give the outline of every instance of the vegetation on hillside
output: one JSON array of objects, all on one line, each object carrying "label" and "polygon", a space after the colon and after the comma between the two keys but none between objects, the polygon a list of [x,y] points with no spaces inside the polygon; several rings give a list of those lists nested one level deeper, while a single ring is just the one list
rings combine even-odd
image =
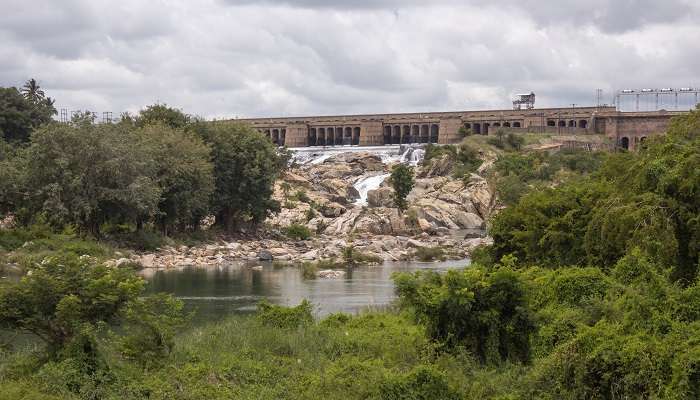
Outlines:
[{"label": "vegetation on hillside", "polygon": [[479,147],[464,142],[459,145],[443,145],[439,146],[430,144],[426,146],[424,158],[424,165],[429,168],[434,163],[443,160],[450,164],[450,170],[446,172],[450,172],[456,179],[467,179],[471,173],[476,172],[483,162],[479,153]]},{"label": "vegetation on hillside", "polygon": [[492,180],[500,201],[509,206],[515,204],[527,192],[555,186],[567,180],[589,174],[598,169],[607,155],[601,152],[593,152],[582,150],[573,150],[565,149],[552,154],[545,152],[507,152],[500,155],[495,162]]}]

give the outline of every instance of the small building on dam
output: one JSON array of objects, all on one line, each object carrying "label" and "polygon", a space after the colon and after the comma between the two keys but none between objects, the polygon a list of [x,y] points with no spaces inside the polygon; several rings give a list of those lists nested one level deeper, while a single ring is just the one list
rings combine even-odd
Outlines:
[{"label": "small building on dam", "polygon": [[428,143],[451,144],[460,142],[466,130],[478,135],[492,134],[501,129],[508,133],[539,133],[568,135],[577,134],[604,134],[620,147],[633,150],[650,135],[664,134],[672,117],[684,112],[658,111],[622,112],[611,106],[583,107],[440,112],[323,116],[240,119],[250,124],[277,144],[292,147],[327,146],[378,146],[392,144]]}]

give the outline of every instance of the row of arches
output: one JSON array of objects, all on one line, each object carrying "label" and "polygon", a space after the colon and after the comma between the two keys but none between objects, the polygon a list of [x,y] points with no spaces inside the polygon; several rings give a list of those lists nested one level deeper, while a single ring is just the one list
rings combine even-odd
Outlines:
[{"label": "row of arches", "polygon": [[286,136],[286,128],[274,128],[272,129],[265,129],[262,133],[272,141],[275,145],[282,146],[285,144]]},{"label": "row of arches", "polygon": [[566,120],[558,120],[551,119],[547,119],[547,126],[553,127],[557,126],[562,127],[575,127],[584,128],[584,129],[588,127],[588,121],[584,119],[578,120],[579,121],[573,120],[568,120],[568,125]]},{"label": "row of arches", "polygon": [[394,144],[427,143],[438,143],[439,137],[439,125],[435,124],[424,124],[420,125],[384,125],[383,142],[385,145]]},{"label": "row of arches", "polygon": [[513,122],[504,122],[501,124],[500,122],[490,123],[465,123],[464,126],[465,129],[470,130],[475,134],[482,135],[488,135],[490,128],[511,127],[518,128],[522,127],[519,121]]},{"label": "row of arches", "polygon": [[308,129],[307,142],[309,146],[322,146],[345,145],[359,145],[360,139],[360,127],[312,127]]}]

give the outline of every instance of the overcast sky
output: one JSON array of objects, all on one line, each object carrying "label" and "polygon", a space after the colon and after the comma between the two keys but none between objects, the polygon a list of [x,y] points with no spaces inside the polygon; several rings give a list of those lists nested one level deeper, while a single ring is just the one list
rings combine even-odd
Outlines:
[{"label": "overcast sky", "polygon": [[379,0],[267,0],[147,0],[100,1],[96,0],[0,0],[0,86],[17,86],[34,76],[59,108],[120,112],[135,111],[155,102],[166,103],[190,113],[212,118],[458,110],[496,108],[509,108],[512,94],[533,91],[537,94],[537,106],[594,105],[596,88],[604,89],[604,101],[609,102],[615,89],[627,88],[700,86],[700,1],[696,0],[501,0]]}]

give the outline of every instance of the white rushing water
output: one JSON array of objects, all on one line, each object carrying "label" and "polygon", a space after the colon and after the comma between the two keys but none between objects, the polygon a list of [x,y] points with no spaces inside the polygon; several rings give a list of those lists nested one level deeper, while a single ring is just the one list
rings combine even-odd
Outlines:
[{"label": "white rushing water", "polygon": [[360,195],[359,199],[354,204],[362,206],[367,205],[367,201],[368,191],[378,189],[385,179],[391,175],[386,173],[384,174],[363,177],[358,180],[353,186],[357,189]]}]

